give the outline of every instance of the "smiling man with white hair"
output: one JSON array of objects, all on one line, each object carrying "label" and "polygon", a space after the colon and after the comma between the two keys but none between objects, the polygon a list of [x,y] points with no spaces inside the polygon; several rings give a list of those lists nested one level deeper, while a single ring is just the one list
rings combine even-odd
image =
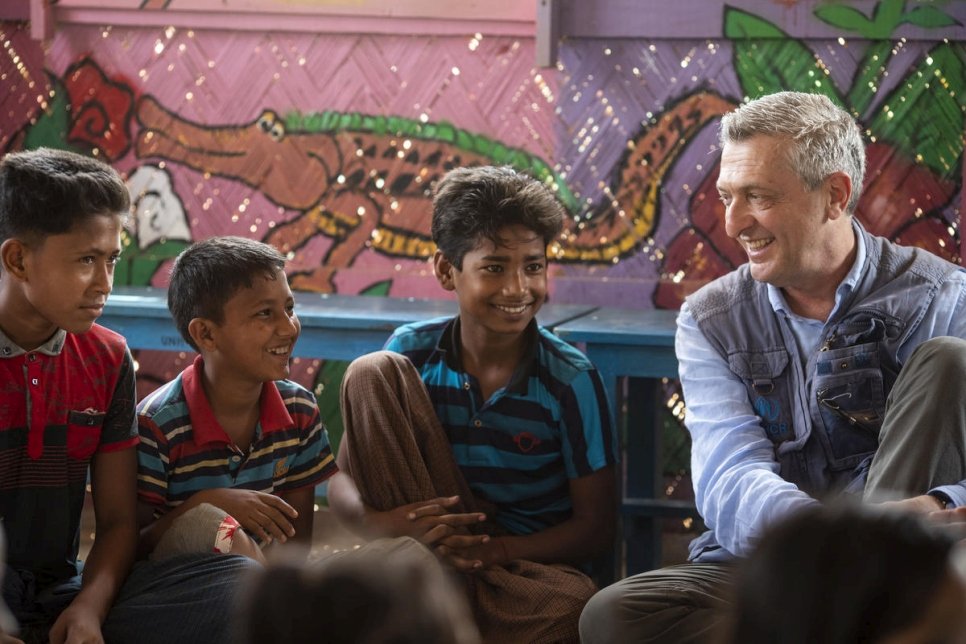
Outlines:
[{"label": "smiling man with white hair", "polygon": [[853,215],[863,182],[865,155],[859,127],[851,116],[824,96],[786,91],[756,99],[723,117],[721,129],[722,158],[717,188],[725,209],[725,231],[743,247],[750,261],[688,297],[678,319],[676,350],[687,411],[685,421],[692,438],[692,470],[697,507],[709,530],[692,542],[688,564],[640,574],[603,590],[589,602],[580,620],[583,642],[702,641],[710,638],[730,590],[734,559],[748,555],[768,526],[802,509],[843,494],[863,495],[866,501],[888,501],[898,509],[925,513],[966,504],[966,271],[921,249],[902,247],[867,232]]}]

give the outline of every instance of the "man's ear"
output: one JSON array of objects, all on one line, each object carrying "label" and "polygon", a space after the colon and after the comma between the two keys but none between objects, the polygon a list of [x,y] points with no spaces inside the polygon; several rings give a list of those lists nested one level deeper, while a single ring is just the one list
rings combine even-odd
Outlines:
[{"label": "man's ear", "polygon": [[0,266],[2,266],[2,271],[19,280],[26,280],[25,258],[29,250],[20,239],[10,238],[0,244]]},{"label": "man's ear", "polygon": [[440,250],[436,250],[433,260],[434,269],[434,273],[441,286],[446,290],[451,291],[455,290],[455,282],[452,274],[458,269],[446,258]]},{"label": "man's ear", "polygon": [[188,332],[194,343],[199,349],[206,350],[211,350],[215,348],[214,334],[216,326],[211,320],[204,318],[193,318],[189,323],[188,328]]},{"label": "man's ear", "polygon": [[829,200],[828,216],[833,219],[837,218],[848,213],[848,205],[853,189],[851,179],[845,172],[834,172],[826,179],[827,187],[827,192]]}]

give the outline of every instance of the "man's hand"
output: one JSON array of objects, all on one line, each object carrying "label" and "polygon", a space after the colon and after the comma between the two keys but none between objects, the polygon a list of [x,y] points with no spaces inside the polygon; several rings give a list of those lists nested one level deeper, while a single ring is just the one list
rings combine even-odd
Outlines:
[{"label": "man's hand", "polygon": [[368,518],[368,523],[376,533],[394,536],[409,536],[430,547],[448,537],[458,534],[465,535],[476,543],[482,542],[483,535],[470,536],[467,527],[485,521],[486,517],[483,513],[452,513],[448,510],[459,502],[459,496],[436,498],[409,504],[384,512],[372,512]]},{"label": "man's hand", "polygon": [[946,532],[955,538],[961,541],[966,541],[966,507],[953,508],[938,510],[929,513],[928,518],[930,522],[939,526]]},{"label": "man's hand", "polygon": [[883,507],[896,510],[920,514],[927,514],[938,511],[942,511],[944,507],[941,501],[936,497],[929,495],[922,495],[897,501],[889,501],[881,503]]},{"label": "man's hand", "polygon": [[219,488],[206,491],[205,501],[216,506],[236,519],[242,527],[254,534],[266,544],[275,539],[283,543],[296,534],[292,521],[298,516],[298,512],[282,499],[272,494],[250,490],[231,488]]},{"label": "man's hand", "polygon": [[966,506],[946,509],[939,499],[930,495],[923,495],[898,501],[883,502],[880,505],[886,508],[919,514],[931,523],[940,527],[945,532],[959,540],[966,541]]},{"label": "man's hand", "polygon": [[70,604],[60,615],[52,627],[49,634],[51,644],[104,644],[100,622],[92,612],[85,609],[81,606]]}]

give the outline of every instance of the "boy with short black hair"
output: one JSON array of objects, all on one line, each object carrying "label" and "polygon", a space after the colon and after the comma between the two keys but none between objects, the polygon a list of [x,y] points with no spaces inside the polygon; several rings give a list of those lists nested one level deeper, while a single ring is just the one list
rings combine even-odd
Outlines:
[{"label": "boy with short black hair", "polygon": [[535,316],[547,296],[547,246],[561,231],[564,211],[548,187],[509,168],[479,167],[453,170],[441,180],[435,194],[432,233],[437,246],[433,269],[443,289],[456,292],[459,316],[406,325],[396,330],[383,351],[360,358],[351,365],[343,382],[342,405],[346,431],[337,462],[357,482],[359,495],[333,481],[328,494],[332,509],[360,532],[376,535],[407,535],[420,539],[465,576],[481,632],[487,641],[576,641],[579,612],[596,588],[590,579],[566,563],[583,564],[611,545],[614,532],[617,443],[600,377],[585,356],[536,324]]},{"label": "boy with short black hair", "polygon": [[[4,384],[0,399],[0,516],[9,544],[2,596],[20,623],[20,637],[27,642],[101,641],[146,642],[222,642],[238,576],[251,566],[247,559],[235,557],[216,560],[206,554],[173,559],[163,564],[144,562],[131,569],[137,543],[135,389],[133,360],[122,337],[95,324],[112,288],[114,268],[121,251],[120,232],[130,198],[119,175],[108,165],[70,152],[41,149],[8,154],[0,164],[0,378]],[[97,533],[88,559],[78,562],[79,530],[89,469]],[[0,632],[0,642],[20,641]],[[176,587],[179,602],[171,603]]]},{"label": "boy with short black hair", "polygon": [[309,549],[312,537],[315,485],[338,472],[313,394],[289,379],[289,361],[301,329],[284,269],[284,258],[270,245],[240,237],[218,237],[196,243],[179,254],[172,270],[168,293],[168,306],[183,338],[201,354],[180,375],[143,399],[137,407],[140,436],[138,477],[143,550],[152,551],[162,542],[164,552],[195,548],[199,540],[185,536],[200,533],[203,547],[235,552],[248,547],[246,532],[262,543],[294,541]]}]

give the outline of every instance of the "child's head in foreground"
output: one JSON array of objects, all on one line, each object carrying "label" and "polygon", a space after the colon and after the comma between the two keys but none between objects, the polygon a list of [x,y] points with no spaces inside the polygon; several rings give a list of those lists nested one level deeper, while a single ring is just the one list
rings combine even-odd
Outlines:
[{"label": "child's head in foreground", "polygon": [[228,236],[211,238],[194,244],[178,255],[173,266],[168,291],[168,307],[183,338],[208,361],[215,360],[234,369],[234,373],[262,382],[287,378],[289,371],[289,359],[300,331],[300,325],[294,310],[294,299],[284,272],[284,257],[270,245],[245,238]]},{"label": "child's head in foreground", "polygon": [[463,322],[472,317],[485,316],[489,327],[507,330],[529,322],[546,299],[547,289],[547,245],[560,233],[566,213],[550,188],[541,182],[507,167],[479,166],[452,170],[437,185],[433,205],[432,236],[437,248],[434,264],[435,273],[443,288],[457,293]]},{"label": "child's head in foreground", "polygon": [[821,506],[802,511],[769,530],[749,559],[742,563],[735,594],[735,621],[729,642],[753,644],[768,642],[807,643],[889,642],[894,644],[918,642],[966,642],[966,583],[960,565],[963,553],[953,549],[957,538],[935,525],[927,524],[922,517],[869,506]]},{"label": "child's head in foreground", "polygon": [[[75,333],[87,331],[99,315],[113,284],[114,267],[120,254],[120,228],[130,206],[129,192],[114,168],[92,158],[61,150],[41,148],[36,150],[7,154],[0,163],[0,254],[2,261],[0,276],[4,290],[17,289],[18,316],[36,327],[62,328]],[[15,341],[36,342],[32,337],[17,338],[18,328],[6,329]]]},{"label": "child's head in foreground", "polygon": [[308,566],[303,562],[276,561],[250,578],[240,606],[240,627],[244,632],[243,642],[254,644],[307,644],[322,641],[333,644],[476,644],[480,640],[464,592],[455,585],[438,565],[427,565],[427,558],[410,549],[387,551],[348,552]]}]

